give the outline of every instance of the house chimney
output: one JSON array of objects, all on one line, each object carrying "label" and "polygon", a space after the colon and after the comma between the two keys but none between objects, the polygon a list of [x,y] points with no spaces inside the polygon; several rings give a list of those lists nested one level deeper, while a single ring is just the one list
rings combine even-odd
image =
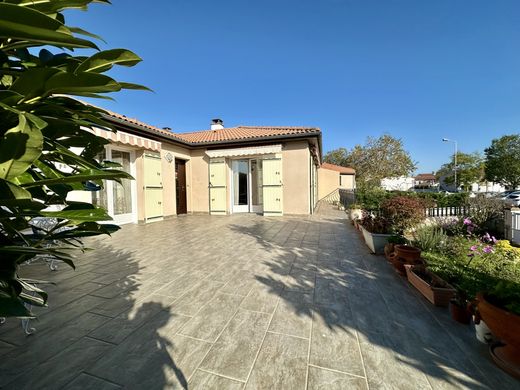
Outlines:
[{"label": "house chimney", "polygon": [[224,127],[223,120],[216,118],[211,120],[210,128],[211,130],[215,130],[224,129]]}]

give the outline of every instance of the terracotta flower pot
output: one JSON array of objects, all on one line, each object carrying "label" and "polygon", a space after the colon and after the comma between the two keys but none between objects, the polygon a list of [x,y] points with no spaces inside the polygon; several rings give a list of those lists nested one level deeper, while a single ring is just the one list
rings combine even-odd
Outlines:
[{"label": "terracotta flower pot", "polygon": [[454,288],[442,279],[428,270],[424,265],[412,265],[406,264],[405,267],[408,280],[423,296],[436,306],[441,306],[445,307],[448,306],[450,300],[455,295],[456,291]]},{"label": "terracotta flower pot", "polygon": [[452,318],[456,321],[462,324],[469,324],[471,319],[471,313],[468,309],[466,305],[462,306],[461,306],[456,302],[452,299],[449,303],[449,307]]},{"label": "terracotta flower pot", "polygon": [[398,244],[394,246],[394,250],[397,256],[405,260],[407,264],[415,264],[417,260],[419,260],[421,256],[421,250],[418,248],[411,246]]},{"label": "terracotta flower pot", "polygon": [[480,319],[484,320],[494,336],[506,345],[501,344],[492,346],[490,350],[494,360],[500,367],[514,376],[520,378],[520,316],[503,309],[489,302],[483,294],[477,294],[477,311],[475,317],[475,322],[478,323]]},{"label": "terracotta flower pot", "polygon": [[396,251],[389,256],[389,259],[392,264],[398,273],[402,276],[406,276],[406,271],[404,266],[406,263],[405,261],[397,256]]}]

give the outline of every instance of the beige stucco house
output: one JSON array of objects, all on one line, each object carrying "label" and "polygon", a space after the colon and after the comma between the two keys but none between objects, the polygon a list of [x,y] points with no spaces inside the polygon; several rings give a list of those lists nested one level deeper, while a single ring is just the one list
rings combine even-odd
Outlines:
[{"label": "beige stucco house", "polygon": [[149,222],[184,213],[208,213],[218,215],[248,212],[259,213],[268,216],[312,214],[318,201],[318,172],[321,162],[321,132],[319,128],[293,127],[262,127],[240,126],[226,129],[220,119],[213,120],[208,130],[186,133],[175,133],[166,128],[161,129],[115,113],[111,113],[105,117],[118,129],[116,133],[100,129],[95,130],[96,134],[111,140],[102,157],[120,163],[125,170],[134,176],[135,180],[127,180],[122,183],[108,182],[103,190],[84,195],[92,197],[92,201],[107,208],[116,223]]},{"label": "beige stucco house", "polygon": [[322,199],[334,194],[339,189],[343,189],[352,191],[356,189],[355,174],[355,170],[351,168],[323,162],[318,170],[318,199]]}]

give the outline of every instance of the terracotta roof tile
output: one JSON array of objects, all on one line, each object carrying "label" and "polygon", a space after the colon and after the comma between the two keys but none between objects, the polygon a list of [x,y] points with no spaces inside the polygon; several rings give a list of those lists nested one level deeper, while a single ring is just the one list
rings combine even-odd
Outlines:
[{"label": "terracotta roof tile", "polygon": [[304,134],[314,135],[320,133],[320,129],[312,127],[269,127],[247,126],[237,126],[239,127],[226,128],[214,130],[207,130],[184,133],[175,133],[176,136],[190,143],[204,143],[219,142],[260,138],[269,138],[278,136],[295,135],[299,134],[306,135]]},{"label": "terracotta roof tile", "polygon": [[436,176],[434,174],[428,173],[420,173],[422,174],[418,174],[415,178],[415,180],[436,180]]},{"label": "terracotta roof tile", "polygon": [[158,132],[168,136],[176,136],[173,132],[168,130],[153,126],[138,120],[134,118],[130,118],[120,114],[104,109],[110,116],[123,121],[126,122]]},{"label": "terracotta roof tile", "polygon": [[153,126],[133,118],[128,117],[108,110],[104,110],[113,118],[150,130],[178,141],[183,141],[190,144],[199,144],[216,142],[235,141],[262,138],[270,138],[278,136],[288,136],[302,134],[317,135],[321,133],[320,128],[310,127],[270,127],[248,126],[242,126],[212,130],[206,130],[183,133],[175,133],[169,130]]},{"label": "terracotta roof tile", "polygon": [[328,163],[322,163],[321,168],[332,170],[342,173],[347,174],[355,174],[355,170],[354,169],[350,167],[346,167]]}]

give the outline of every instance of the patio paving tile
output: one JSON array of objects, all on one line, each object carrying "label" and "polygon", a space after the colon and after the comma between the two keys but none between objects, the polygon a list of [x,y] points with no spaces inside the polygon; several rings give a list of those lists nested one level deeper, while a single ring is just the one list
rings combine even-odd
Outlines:
[{"label": "patio paving tile", "polygon": [[247,270],[240,270],[235,273],[232,278],[228,282],[221,290],[221,292],[231,294],[239,295],[243,296],[247,296],[256,283],[256,278],[255,280],[254,274]]},{"label": "patio paving tile", "polygon": [[343,390],[347,389],[358,390],[366,390],[368,387],[365,378],[352,376],[342,373],[323,369],[318,367],[310,366],[308,374],[308,383],[307,390]]},{"label": "patio paving tile", "polygon": [[[16,378],[15,383],[28,371],[62,353],[64,349],[73,345],[94,329],[104,324],[108,318],[89,313],[86,313],[65,324],[61,325],[59,331],[50,329],[40,328],[39,337],[34,337],[37,335],[25,336],[19,328],[20,337],[24,337],[24,344],[12,350],[6,355],[2,356],[0,368],[0,387],[12,381]],[[29,375],[38,376],[42,371],[37,371]],[[76,351],[73,347],[71,351]]]},{"label": "patio paving tile", "polygon": [[84,337],[61,351],[60,353],[49,359],[38,360],[35,368],[16,378],[15,380],[5,387],[5,389],[14,389],[18,390],[27,389],[43,389],[60,388],[82,373],[84,366],[96,360],[113,348],[113,345],[96,340]]},{"label": "patio paving tile", "polygon": [[310,363],[322,367],[336,370],[360,376],[364,376],[364,371],[363,362],[360,353],[360,349],[356,334],[353,328],[353,317],[349,308],[345,309],[335,309],[328,307],[317,307],[312,329],[310,353]]},{"label": "patio paving tile", "polygon": [[115,317],[93,331],[89,335],[90,337],[111,343],[118,344],[122,341],[137,329],[148,322],[151,318],[159,313],[164,308],[160,305],[152,304],[145,302],[143,303],[137,304],[131,309]]},{"label": "patio paving tile", "polygon": [[276,307],[279,297],[281,289],[274,289],[265,285],[257,284],[252,289],[247,297],[241,303],[240,307],[247,310],[266,313],[272,314]]},{"label": "patio paving tile", "polygon": [[118,385],[111,383],[84,373],[82,373],[78,376],[71,382],[66,385],[66,390],[81,390],[90,389],[95,390],[115,390],[123,388]]},{"label": "patio paving tile", "polygon": [[267,333],[264,342],[245,388],[249,390],[256,389],[271,389],[300,390],[305,388],[306,383],[306,379],[308,347],[308,341],[302,339],[280,334]]},{"label": "patio paving tile", "polygon": [[201,364],[200,368],[211,372],[242,381],[246,380],[258,351],[262,342],[271,316],[268,314],[239,310],[227,326],[210,350],[208,354]]},{"label": "patio paving tile", "polygon": [[206,304],[214,297],[216,292],[222,292],[222,287],[225,283],[204,280],[201,281],[179,298],[174,301],[171,306],[173,312],[189,316],[193,316]]},{"label": "patio paving tile", "polygon": [[269,331],[305,338],[309,339],[312,321],[312,295],[291,291],[284,291],[279,302],[275,312],[270,326]]},{"label": "patio paving tile", "polygon": [[190,317],[175,315],[166,311],[162,311],[138,329],[89,368],[85,371],[93,375],[127,387],[140,388],[156,388],[167,383],[186,384],[189,377],[189,373],[193,372],[209,349],[211,344],[205,342],[175,335],[181,326],[188,321]]},{"label": "patio paving tile", "polygon": [[231,390],[240,390],[244,387],[244,383],[207,372],[199,370],[197,370],[193,375],[188,384],[188,388],[191,390],[224,390],[222,389]]},{"label": "patio paving tile", "polygon": [[195,315],[182,329],[180,334],[211,342],[214,342],[223,329],[236,312],[243,298],[242,296],[236,296],[225,294],[217,294],[214,298]]},{"label": "patio paving tile", "polygon": [[[88,240],[87,245],[95,249],[78,257],[76,272],[61,263],[58,272],[51,272],[43,262],[22,267],[21,275],[57,282],[46,289],[50,292],[49,308],[35,308],[40,318],[33,323],[38,332],[30,337],[23,335],[18,319],[10,319],[0,327],[0,386],[11,388],[127,388],[278,389],[364,389],[369,384],[370,388],[453,389],[519,389],[519,382],[498,369],[490,358],[486,346],[476,342],[471,327],[454,324],[445,308],[432,307],[380,256],[371,255],[357,232],[346,220],[345,213],[322,203],[314,216],[269,218],[250,214],[224,216],[192,215],[141,225],[125,225],[110,238],[98,237]],[[21,386],[15,386],[20,376],[25,378]]]}]

